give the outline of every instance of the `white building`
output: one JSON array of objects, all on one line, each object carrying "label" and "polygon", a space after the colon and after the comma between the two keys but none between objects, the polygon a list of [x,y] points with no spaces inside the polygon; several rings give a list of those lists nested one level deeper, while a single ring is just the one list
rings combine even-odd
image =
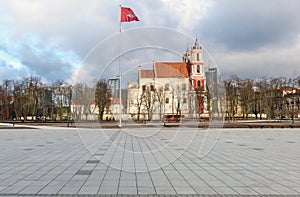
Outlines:
[{"label": "white building", "polygon": [[207,99],[206,98],[206,82],[203,55],[203,51],[196,38],[195,45],[189,50],[188,48],[183,56],[183,62],[153,62],[153,70],[144,70],[140,66],[138,72],[138,82],[129,82],[128,87],[127,112],[131,117],[132,119],[141,120],[150,120],[154,119],[159,120],[166,114],[178,114],[183,115],[187,118],[199,118],[199,116],[207,113],[206,106]]}]

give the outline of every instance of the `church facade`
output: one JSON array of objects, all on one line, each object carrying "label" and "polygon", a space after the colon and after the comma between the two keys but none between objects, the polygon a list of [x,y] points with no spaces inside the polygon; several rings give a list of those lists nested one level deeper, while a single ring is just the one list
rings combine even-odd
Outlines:
[{"label": "church facade", "polygon": [[138,120],[161,120],[164,115],[182,115],[186,118],[196,119],[202,116],[207,116],[207,95],[205,71],[203,55],[203,50],[197,39],[191,49],[187,49],[182,58],[182,62],[153,62],[153,69],[149,70],[146,70],[139,66],[138,73],[138,82],[128,82],[127,107],[127,113],[130,115],[131,119]]}]

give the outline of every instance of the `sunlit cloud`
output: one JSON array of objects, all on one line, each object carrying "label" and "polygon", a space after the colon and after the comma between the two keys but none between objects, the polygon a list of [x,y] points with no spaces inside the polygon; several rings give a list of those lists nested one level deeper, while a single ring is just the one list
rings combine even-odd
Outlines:
[{"label": "sunlit cloud", "polygon": [[190,31],[196,28],[197,28],[197,24],[206,16],[207,12],[214,4],[215,3],[211,0],[200,0],[196,1],[190,0],[162,0],[162,1],[164,5],[169,11],[170,17],[174,17],[178,22],[178,28],[184,30],[188,30]]}]

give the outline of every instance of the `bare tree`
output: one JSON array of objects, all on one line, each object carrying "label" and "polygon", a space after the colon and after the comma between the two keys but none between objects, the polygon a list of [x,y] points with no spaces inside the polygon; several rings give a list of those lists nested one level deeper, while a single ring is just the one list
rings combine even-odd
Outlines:
[{"label": "bare tree", "polygon": [[83,94],[83,86],[85,86],[81,83],[77,83],[73,86],[73,90],[72,105],[72,109],[74,117],[74,119],[79,120],[83,119],[82,118],[83,109],[82,100],[84,95]]},{"label": "bare tree", "polygon": [[147,118],[148,120],[152,120],[153,111],[155,102],[156,102],[155,88],[154,85],[150,84],[151,85],[143,85],[142,89],[142,93],[141,97],[142,101],[142,106],[144,107],[147,114]]},{"label": "bare tree", "polygon": [[231,76],[228,80],[224,80],[224,86],[226,91],[227,109],[228,120],[234,120],[234,117],[237,112],[238,104],[238,99],[239,95],[238,90],[238,84],[240,80],[241,79],[236,76]]},{"label": "bare tree", "polygon": [[81,83],[76,83],[73,87],[73,92],[72,99],[73,107],[72,105],[74,115],[75,117],[74,118],[78,120],[82,120],[83,119],[83,115],[85,115],[85,118],[87,121],[89,113],[90,114],[92,114],[93,110],[91,106],[94,104],[95,94],[95,88],[91,87],[90,88],[87,84]]},{"label": "bare tree", "polygon": [[14,103],[14,110],[16,117],[17,120],[20,120],[22,116],[23,111],[23,107],[25,100],[24,96],[23,95],[24,88],[23,90],[22,85],[18,82],[14,82],[13,94],[14,100],[13,105]]},{"label": "bare tree", "polygon": [[139,90],[138,93],[136,95],[135,100],[132,101],[136,104],[135,105],[137,110],[137,121],[141,120],[140,119],[141,112],[143,103],[142,94],[140,94]]},{"label": "bare tree", "polygon": [[172,87],[172,93],[173,99],[172,99],[174,110],[171,110],[177,113],[175,114],[177,115],[181,115],[183,109],[183,105],[188,102],[187,101],[188,95],[187,84],[183,83],[184,84],[177,84],[177,85]]},{"label": "bare tree", "polygon": [[12,96],[11,98],[12,92],[12,88],[13,81],[11,80],[4,80],[0,90],[1,92],[1,119],[6,120],[4,119],[9,119],[11,117],[10,110],[10,104],[12,101]]},{"label": "bare tree", "polygon": [[64,81],[62,80],[56,80],[52,85],[52,92],[54,104],[54,109],[56,113],[55,119],[60,119],[60,120],[68,118],[69,114],[71,110],[72,89],[72,86]]},{"label": "bare tree", "polygon": [[244,79],[246,80],[241,80],[239,84],[238,83],[240,99],[242,113],[243,119],[248,119],[248,116],[251,111],[251,108],[254,96],[253,81],[250,79]]},{"label": "bare tree", "polygon": [[103,116],[105,111],[108,109],[111,104],[111,94],[109,90],[109,87],[107,82],[103,80],[99,80],[96,85],[95,97],[95,101],[97,108],[98,106],[99,114],[99,119],[102,120],[103,120]]},{"label": "bare tree", "polygon": [[155,90],[155,94],[158,110],[160,120],[161,120],[164,118],[162,117],[164,105],[165,101],[165,97],[164,88],[162,85],[161,87],[157,87]]}]

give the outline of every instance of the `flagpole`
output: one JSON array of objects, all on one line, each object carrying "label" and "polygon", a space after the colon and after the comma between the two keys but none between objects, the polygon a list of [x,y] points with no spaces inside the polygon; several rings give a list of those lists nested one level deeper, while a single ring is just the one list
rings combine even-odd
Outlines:
[{"label": "flagpole", "polygon": [[121,15],[120,20],[120,37],[119,44],[120,48],[119,61],[119,100],[120,98],[119,105],[119,127],[122,127],[122,25],[121,27],[122,22],[128,22],[135,21],[139,21],[138,17],[135,14],[132,9],[123,7],[120,5],[119,4],[120,8]]},{"label": "flagpole", "polygon": [[[119,60],[119,99],[120,97],[119,104],[119,127],[122,127],[122,90],[121,92],[122,88],[122,57],[121,59],[122,55],[122,39],[121,41],[122,37],[121,35],[122,31],[121,20],[120,21],[120,27],[119,25],[120,31],[120,36],[119,45],[120,49]],[[119,5],[120,7],[120,14],[121,12],[121,5]]]}]

